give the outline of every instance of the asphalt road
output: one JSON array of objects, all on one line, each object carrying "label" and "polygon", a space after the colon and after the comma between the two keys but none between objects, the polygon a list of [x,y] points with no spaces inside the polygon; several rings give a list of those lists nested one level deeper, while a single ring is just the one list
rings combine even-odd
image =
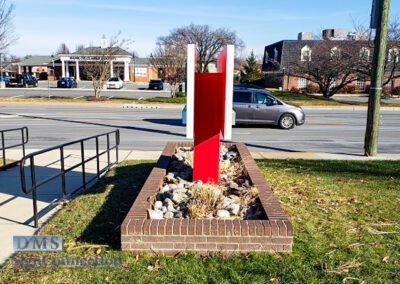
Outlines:
[{"label": "asphalt road", "polygon": [[[185,127],[180,124],[181,108],[141,109],[73,107],[4,106],[0,104],[0,129],[28,126],[30,135],[30,141],[27,148],[40,149],[60,144],[69,141],[101,133],[118,128],[121,132],[121,149],[162,150],[168,141],[186,141],[185,134]],[[294,151],[340,153],[362,153],[366,118],[366,111],[340,110],[321,110],[305,108],[307,116],[306,124],[290,130],[282,130],[272,126],[256,127],[234,127],[233,132],[233,140],[246,143],[252,151]],[[390,111],[382,111],[379,144],[379,153],[400,153],[400,112]],[[86,146],[94,148],[94,144]]]},{"label": "asphalt road", "polygon": [[[94,96],[93,87],[90,82],[84,81],[78,82],[78,88],[68,89],[57,88],[57,83],[53,81],[39,81],[39,85],[37,88],[33,87],[25,88],[15,88],[13,87],[4,89],[0,89],[0,97],[25,98],[38,98],[42,97],[63,98],[82,98]],[[102,96],[109,98],[128,99],[134,99],[154,97],[170,97],[170,88],[168,84],[164,85],[165,90],[148,90],[148,83],[125,83],[123,88],[119,90],[109,89],[111,90],[103,90]]]}]

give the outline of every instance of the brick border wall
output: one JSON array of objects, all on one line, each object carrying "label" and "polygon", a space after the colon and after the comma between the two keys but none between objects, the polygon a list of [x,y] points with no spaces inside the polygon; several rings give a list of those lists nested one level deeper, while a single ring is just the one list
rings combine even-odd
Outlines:
[{"label": "brick border wall", "polygon": [[149,219],[147,211],[151,206],[156,194],[163,182],[169,162],[177,147],[192,147],[193,143],[168,143],[159,159],[142,188],[121,226],[121,250],[136,252],[153,252],[166,255],[172,255],[184,251],[196,252],[202,254],[213,252],[219,252],[223,254],[228,254],[255,251],[282,252],[291,252],[293,242],[293,228],[281,207],[279,202],[274,196],[272,191],[244,143],[225,143],[227,147],[235,145],[239,153],[240,160],[253,186],[258,188],[260,202],[267,217],[266,220],[239,220],[197,219],[173,219],[155,220]]}]

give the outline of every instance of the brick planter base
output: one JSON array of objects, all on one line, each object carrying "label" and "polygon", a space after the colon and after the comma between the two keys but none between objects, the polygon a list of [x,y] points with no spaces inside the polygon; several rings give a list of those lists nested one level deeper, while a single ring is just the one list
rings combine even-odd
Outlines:
[{"label": "brick planter base", "polygon": [[219,252],[223,254],[228,254],[254,251],[259,252],[288,252],[292,251],[293,235],[293,228],[262,174],[248,150],[246,146],[242,143],[224,144],[228,147],[235,145],[239,153],[240,160],[253,186],[257,187],[259,192],[259,199],[266,216],[265,220],[245,220],[191,219],[175,219],[153,220],[149,219],[147,211],[151,206],[156,194],[163,182],[169,162],[177,147],[187,147],[194,146],[190,143],[168,143],[157,163],[153,169],[121,226],[121,250],[136,252],[155,252],[159,254],[172,255],[184,251],[196,252],[202,254],[213,252]]}]

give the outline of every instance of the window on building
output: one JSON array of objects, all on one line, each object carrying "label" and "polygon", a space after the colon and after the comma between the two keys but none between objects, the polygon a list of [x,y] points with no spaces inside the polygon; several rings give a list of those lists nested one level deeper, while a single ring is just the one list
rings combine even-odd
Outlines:
[{"label": "window on building", "polygon": [[266,64],[268,64],[269,60],[269,55],[267,51],[265,51],[264,62]]},{"label": "window on building", "polygon": [[303,78],[298,78],[298,89],[306,89],[307,85],[307,79]]},{"label": "window on building", "polygon": [[274,61],[277,62],[278,60],[278,51],[276,47],[274,50]]},{"label": "window on building", "polygon": [[311,50],[309,46],[308,45],[304,46],[301,50],[301,61],[311,61]]},{"label": "window on building", "polygon": [[362,78],[358,78],[356,82],[357,89],[360,90],[365,90],[366,83],[365,79]]},{"label": "window on building", "polygon": [[399,57],[400,53],[399,49],[395,48],[391,48],[390,50],[389,48],[388,56],[388,60],[389,62],[393,62],[398,63],[399,61]]},{"label": "window on building", "polygon": [[337,47],[333,47],[331,50],[331,57],[334,58],[339,58],[340,56],[340,51]]},{"label": "window on building", "polygon": [[252,103],[252,96],[251,92],[234,92],[233,98],[233,102],[240,103]]},{"label": "window on building", "polygon": [[362,49],[361,47],[360,53],[360,57],[365,60],[369,60],[370,56],[370,50],[368,48],[364,47]]}]

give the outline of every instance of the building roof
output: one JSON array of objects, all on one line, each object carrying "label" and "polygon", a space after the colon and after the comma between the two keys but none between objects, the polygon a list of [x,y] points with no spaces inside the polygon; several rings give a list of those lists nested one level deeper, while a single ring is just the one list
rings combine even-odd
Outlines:
[{"label": "building roof", "polygon": [[142,57],[144,58],[136,57],[134,58],[132,58],[130,64],[131,66],[142,67],[147,67],[151,65],[150,60],[150,58]]},{"label": "building roof", "polygon": [[[61,55],[71,55],[71,54],[76,55],[95,55],[97,54],[102,50],[101,47],[97,46],[95,47],[88,47],[77,51],[70,54],[63,54]],[[116,49],[116,55],[123,56],[132,56],[132,53],[129,52],[121,48],[117,47],[113,47],[111,48]]]},{"label": "building roof", "polygon": [[[17,65],[22,66],[47,66],[52,64],[53,58],[50,56],[32,56],[17,63]],[[54,56],[54,59],[55,61],[59,59],[59,57],[58,56]]]}]

